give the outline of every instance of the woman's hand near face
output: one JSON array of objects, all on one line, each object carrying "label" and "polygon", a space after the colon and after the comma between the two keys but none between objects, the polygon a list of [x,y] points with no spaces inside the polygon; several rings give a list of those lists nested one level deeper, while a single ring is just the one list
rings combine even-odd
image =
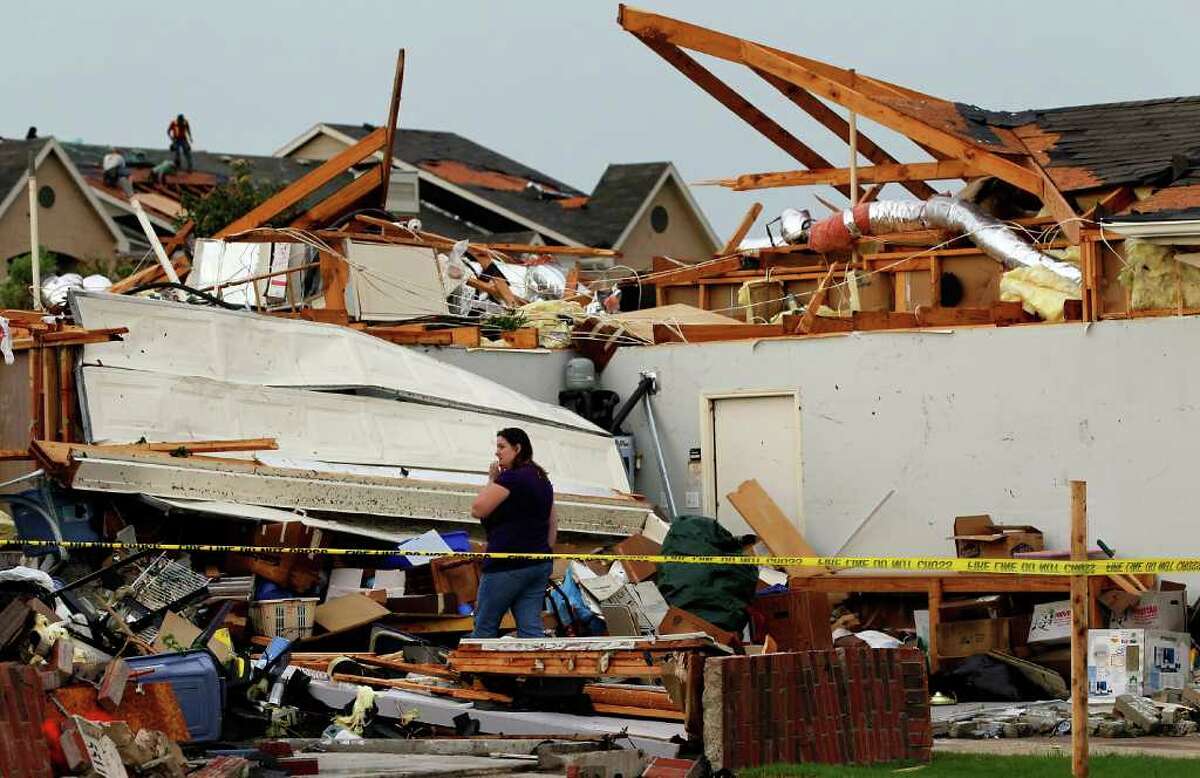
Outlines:
[{"label": "woman's hand near face", "polygon": [[494,482],[500,473],[501,468],[498,460],[493,460],[489,467],[489,480]]}]

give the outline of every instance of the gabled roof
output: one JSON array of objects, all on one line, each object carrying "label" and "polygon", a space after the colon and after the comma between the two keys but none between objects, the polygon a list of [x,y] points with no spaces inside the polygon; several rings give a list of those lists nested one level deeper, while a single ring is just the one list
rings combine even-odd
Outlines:
[{"label": "gabled roof", "polygon": [[592,246],[613,247],[625,236],[644,205],[658,190],[672,166],[667,162],[629,164],[613,164],[608,166],[596,186],[586,205],[588,216],[585,231]]},{"label": "gabled roof", "polygon": [[129,242],[127,237],[96,198],[92,190],[60,143],[52,137],[27,140],[10,140],[0,141],[0,218],[21,194],[28,179],[29,154],[33,152],[35,169],[40,166],[47,156],[53,154],[59,159],[85,199],[95,211],[112,235],[120,252],[128,252]]},{"label": "gabled roof", "polygon": [[[558,242],[602,248],[617,248],[650,199],[669,178],[674,177],[714,245],[720,244],[690,191],[669,162],[609,165],[591,195],[455,133],[412,129],[397,129],[392,154],[397,164],[417,170],[424,180],[464,195]],[[277,154],[289,154],[322,132],[350,144],[368,135],[375,127],[365,124],[326,123],[317,125],[278,150]]]}]

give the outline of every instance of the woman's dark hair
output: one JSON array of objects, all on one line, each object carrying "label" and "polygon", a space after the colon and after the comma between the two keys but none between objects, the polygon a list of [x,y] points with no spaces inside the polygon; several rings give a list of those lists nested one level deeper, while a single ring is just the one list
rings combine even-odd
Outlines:
[{"label": "woman's dark hair", "polygon": [[527,433],[522,428],[511,427],[499,430],[496,435],[503,438],[512,446],[520,448],[515,457],[515,465],[521,465],[528,464],[535,468],[541,477],[548,478],[548,472],[533,460],[533,445]]}]

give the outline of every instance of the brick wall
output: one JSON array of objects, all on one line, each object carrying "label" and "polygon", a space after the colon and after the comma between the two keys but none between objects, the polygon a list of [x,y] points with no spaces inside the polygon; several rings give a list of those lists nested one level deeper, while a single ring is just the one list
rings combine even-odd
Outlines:
[{"label": "brick wall", "polygon": [[861,647],[710,659],[705,664],[704,695],[704,748],[713,770],[741,768],[778,763],[818,762],[831,764],[929,761],[932,741],[925,662],[921,651],[914,649],[876,650]]},{"label": "brick wall", "polygon": [[42,685],[37,671],[31,667],[12,662],[0,664],[0,775],[4,778],[48,778],[52,775],[49,752],[41,730],[45,701]]}]

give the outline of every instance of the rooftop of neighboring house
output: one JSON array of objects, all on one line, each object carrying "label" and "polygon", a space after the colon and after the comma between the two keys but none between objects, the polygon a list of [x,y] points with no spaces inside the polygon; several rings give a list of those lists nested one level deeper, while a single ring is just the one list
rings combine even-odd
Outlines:
[{"label": "rooftop of neighboring house", "polygon": [[[688,198],[687,188],[669,162],[657,162],[609,165],[590,194],[455,133],[414,129],[397,129],[393,145],[393,156],[444,182],[467,191],[536,224],[562,234],[581,244],[602,248],[614,247],[643,205],[667,177],[674,175]],[[371,124],[326,123],[317,128],[327,128],[353,143],[365,137],[375,128]],[[699,207],[693,204],[702,221]]]},{"label": "rooftop of neighboring house", "polygon": [[29,156],[31,152],[36,156],[48,139],[43,138],[31,140],[3,140],[0,144],[0,201],[21,180],[27,169]]}]

